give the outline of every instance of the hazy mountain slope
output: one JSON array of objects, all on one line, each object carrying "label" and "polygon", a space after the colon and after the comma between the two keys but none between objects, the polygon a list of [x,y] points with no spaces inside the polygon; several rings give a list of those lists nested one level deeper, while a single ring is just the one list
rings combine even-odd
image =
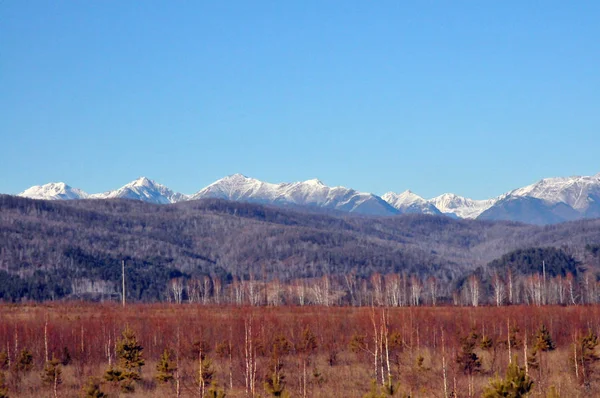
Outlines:
[{"label": "hazy mountain slope", "polygon": [[373,273],[407,272],[425,277],[432,275],[447,283],[513,250],[530,247],[568,247],[574,254],[583,251],[583,246],[600,242],[600,220],[588,220],[542,227],[513,223],[470,220],[455,220],[448,217],[423,215],[402,215],[391,217],[334,216],[248,203],[209,199],[161,205],[122,199],[66,201],[45,201],[0,195],[0,219],[1,271],[27,279],[28,283],[55,283],[54,290],[39,297],[67,294],[73,283],[97,281],[118,286],[121,260],[126,258],[130,268],[127,273],[138,299],[150,299],[162,293],[167,281],[183,272],[189,275],[219,275],[224,281],[236,275],[248,278],[251,273],[286,280],[302,277],[320,276],[324,273],[342,275],[352,271],[366,278]]},{"label": "hazy mountain slope", "polygon": [[[424,265],[431,261],[455,267],[470,267],[484,264],[510,250],[529,245],[561,245],[566,243],[578,245],[600,241],[600,220],[593,220],[542,227],[502,222],[488,222],[472,220],[454,220],[447,217],[420,215],[408,215],[380,218],[323,215],[254,204],[214,200],[203,200],[160,206],[137,201],[111,200],[94,200],[59,202],[39,201],[3,195],[0,198],[2,237],[7,251],[12,242],[6,235],[7,231],[14,231],[16,239],[30,229],[36,245],[45,245],[54,239],[60,242],[50,248],[87,242],[102,250],[127,250],[147,256],[193,252],[227,266],[285,262],[295,263],[299,270],[322,255],[324,259],[332,258],[329,249],[339,253],[372,253],[384,250],[373,257],[361,254],[359,260],[334,262],[332,266],[355,267],[373,266],[382,253],[411,253],[423,259],[413,265]],[[183,260],[177,265],[184,268],[190,265],[189,260]],[[53,235],[56,227],[65,228],[63,232]],[[241,252],[255,252],[250,259]],[[402,266],[390,260],[388,267]],[[169,249],[164,244],[178,246]],[[104,247],[102,242],[113,242]],[[315,247],[305,245],[312,241]]]},{"label": "hazy mountain slope", "polygon": [[578,213],[565,203],[549,203],[543,200],[537,198],[524,196],[522,197],[509,196],[500,200],[491,207],[478,216],[478,220],[501,220],[514,221],[538,225],[554,224],[574,220],[580,218]]},{"label": "hazy mountain slope", "polygon": [[480,219],[507,220],[538,224],[551,224],[583,218],[600,217],[600,174],[593,176],[583,176],[548,178],[539,181],[535,183],[509,192],[501,196],[494,205],[479,216]]}]

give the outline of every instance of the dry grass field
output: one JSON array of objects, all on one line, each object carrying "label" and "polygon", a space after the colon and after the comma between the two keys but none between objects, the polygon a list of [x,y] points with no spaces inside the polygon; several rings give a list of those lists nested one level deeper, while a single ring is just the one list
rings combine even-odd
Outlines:
[{"label": "dry grass field", "polygon": [[[600,396],[600,371],[596,375],[597,341],[583,338],[600,331],[600,306],[554,306],[373,308],[335,307],[254,307],[136,304],[124,308],[114,304],[70,303],[0,305],[0,364],[3,382],[0,391],[11,397],[60,397],[99,396],[162,397],[196,397],[200,396],[255,397],[281,396],[302,397],[370,397],[401,396],[422,397],[481,396],[492,379],[505,376],[510,357],[525,370],[525,354],[528,358],[526,371],[533,384],[530,395],[537,397],[581,397]],[[105,376],[109,368],[122,374],[110,381]],[[540,333],[543,324],[551,344],[546,347]],[[95,377],[97,386],[96,392],[84,390]],[[159,362],[163,365],[163,383],[157,379]],[[391,377],[395,391],[385,391]],[[166,348],[170,357],[160,360]]]}]

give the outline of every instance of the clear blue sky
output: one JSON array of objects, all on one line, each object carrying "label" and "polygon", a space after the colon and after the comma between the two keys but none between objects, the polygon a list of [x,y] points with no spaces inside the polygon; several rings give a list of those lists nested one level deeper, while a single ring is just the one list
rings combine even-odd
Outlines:
[{"label": "clear blue sky", "polygon": [[488,198],[548,176],[590,175],[600,172],[600,1],[309,1],[30,1],[4,0],[0,4],[0,192],[17,193],[32,185],[60,180],[91,193],[114,189],[144,174],[180,192],[191,193],[228,174],[240,173],[267,181],[280,182],[319,178],[329,185],[342,185],[377,194],[408,189],[428,198],[448,191],[475,198]]}]

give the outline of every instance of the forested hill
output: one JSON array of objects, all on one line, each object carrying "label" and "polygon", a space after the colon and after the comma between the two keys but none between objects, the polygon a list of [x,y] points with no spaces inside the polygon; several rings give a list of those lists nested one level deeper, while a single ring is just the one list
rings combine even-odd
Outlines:
[{"label": "forested hill", "polygon": [[236,278],[244,279],[259,277],[264,280],[278,279],[282,281],[354,272],[358,276],[367,277],[376,272],[384,274],[405,272],[423,277],[434,275],[441,281],[451,282],[513,250],[532,247],[562,247],[581,262],[585,262],[585,245],[600,243],[600,220],[588,220],[542,227],[511,223],[452,219],[444,216],[406,215],[384,218],[307,212],[300,210],[210,199],[167,205],[155,205],[138,201],[121,200],[40,201],[0,194],[0,287],[0,298],[9,299],[27,298],[36,299],[59,298],[85,292],[112,292],[121,276],[121,261],[125,260],[132,299],[157,300],[163,295],[168,281],[179,276],[194,277],[209,275],[226,283]]}]

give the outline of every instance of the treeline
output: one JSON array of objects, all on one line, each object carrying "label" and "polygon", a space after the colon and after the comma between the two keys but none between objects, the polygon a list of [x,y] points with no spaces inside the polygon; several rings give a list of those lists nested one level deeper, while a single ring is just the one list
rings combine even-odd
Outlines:
[{"label": "treeline", "polygon": [[[68,303],[48,306],[0,306],[0,394],[13,397],[46,396],[103,397],[107,396],[158,397],[331,397],[335,396],[374,398],[389,396],[491,397],[512,396],[588,397],[600,394],[599,342],[600,306],[579,306],[575,308],[520,306],[497,308],[403,308],[251,307],[148,305],[118,306]],[[521,395],[507,395],[507,390],[519,391]]]},{"label": "treeline", "polygon": [[[127,299],[131,301],[164,301],[173,296],[169,292],[171,281],[181,278],[186,285],[184,296],[191,297],[198,293],[188,293],[188,283],[204,285],[204,278],[210,279],[210,292],[220,291],[217,300],[228,300],[237,285],[259,284],[279,285],[289,288],[300,281],[309,286],[325,277],[329,280],[334,303],[349,304],[370,302],[373,275],[396,275],[400,278],[418,281],[424,291],[432,277],[441,302],[453,302],[455,292],[461,293],[467,277],[475,272],[482,284],[482,302],[489,301],[489,268],[504,268],[487,265],[511,251],[535,247],[552,247],[590,272],[594,272],[600,265],[594,246],[600,239],[600,221],[592,220],[542,227],[511,223],[456,220],[445,217],[414,215],[381,218],[319,213],[218,200],[205,200],[162,206],[126,200],[43,201],[0,195],[0,280],[0,299],[12,301],[82,298],[99,300],[120,298],[121,262],[126,261]],[[546,251],[538,255],[528,255],[532,265],[546,260],[549,269],[554,267],[554,254]],[[358,288],[348,289],[345,277],[354,274]],[[569,268],[579,287],[581,275]],[[266,304],[271,293],[260,294]],[[428,302],[423,292],[419,302]],[[525,264],[512,264],[517,270]]]},{"label": "treeline", "polygon": [[[316,305],[321,306],[380,306],[399,307],[440,306],[521,305],[572,305],[600,303],[600,284],[597,272],[588,270],[582,271],[578,263],[564,253],[556,255],[565,261],[561,266],[555,262],[546,269],[543,259],[539,267],[532,267],[523,272],[510,266],[499,268],[503,261],[494,261],[486,267],[479,268],[469,276],[452,283],[445,283],[433,276],[425,277],[404,273],[373,274],[367,279],[354,272],[344,275],[325,275],[319,278],[297,279],[286,282],[256,278],[252,275],[248,280],[235,278],[226,282],[215,276],[206,276],[198,278],[183,276],[171,279],[166,287],[165,300],[176,303],[224,304],[246,306]],[[521,250],[507,258],[521,258],[529,253],[538,254],[545,251],[556,254],[556,248]]]}]

